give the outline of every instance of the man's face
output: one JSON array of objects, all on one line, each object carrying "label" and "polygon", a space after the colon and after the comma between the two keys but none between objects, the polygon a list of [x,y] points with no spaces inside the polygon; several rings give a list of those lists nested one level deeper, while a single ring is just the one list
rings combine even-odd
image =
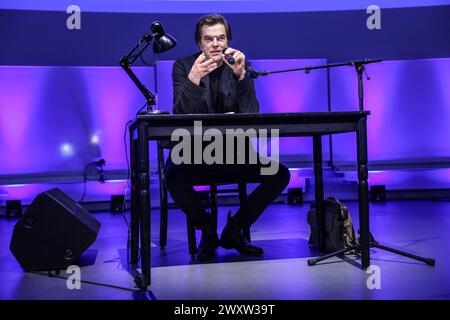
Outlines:
[{"label": "man's face", "polygon": [[225,26],[220,23],[211,26],[205,25],[202,27],[201,38],[200,42],[198,45],[200,50],[205,54],[207,59],[211,59],[220,65],[222,62],[222,50],[228,46],[228,40],[226,35]]}]

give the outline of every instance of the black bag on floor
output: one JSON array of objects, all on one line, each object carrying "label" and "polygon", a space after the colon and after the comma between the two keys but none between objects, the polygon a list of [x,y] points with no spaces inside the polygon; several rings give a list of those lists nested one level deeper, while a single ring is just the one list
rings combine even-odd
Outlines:
[{"label": "black bag on floor", "polygon": [[[347,207],[334,197],[329,197],[324,200],[324,207],[325,251],[328,252],[332,252],[346,248],[358,244],[358,240],[356,236],[350,215]],[[307,220],[311,228],[311,233],[308,244],[318,246],[318,237],[316,217],[316,208],[315,204],[311,204],[310,210],[308,211]],[[353,254],[355,250],[352,250],[346,254]]]}]

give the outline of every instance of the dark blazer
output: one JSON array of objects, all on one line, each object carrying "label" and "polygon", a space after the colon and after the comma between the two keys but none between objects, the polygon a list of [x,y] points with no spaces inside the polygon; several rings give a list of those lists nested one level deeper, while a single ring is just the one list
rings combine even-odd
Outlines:
[{"label": "dark blazer", "polygon": [[[188,78],[189,73],[195,61],[200,54],[200,52],[192,55],[179,59],[174,63],[172,75],[173,81],[173,114],[217,113],[212,101],[209,84],[209,75],[202,78],[200,82],[200,86],[195,85]],[[224,112],[247,113],[259,113],[259,104],[255,92],[253,80],[247,76],[240,82],[235,76],[231,68],[226,65],[221,75],[222,91],[225,97],[224,106]]]}]

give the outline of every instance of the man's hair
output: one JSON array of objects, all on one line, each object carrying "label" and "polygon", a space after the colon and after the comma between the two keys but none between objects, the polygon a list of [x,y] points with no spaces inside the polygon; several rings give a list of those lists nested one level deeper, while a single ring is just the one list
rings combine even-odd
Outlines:
[{"label": "man's hair", "polygon": [[201,42],[202,32],[202,28],[204,25],[211,26],[217,24],[223,24],[225,28],[227,38],[228,42],[230,42],[232,38],[231,26],[226,19],[222,15],[218,14],[209,14],[204,16],[199,19],[196,25],[195,34],[195,39],[197,44]]}]

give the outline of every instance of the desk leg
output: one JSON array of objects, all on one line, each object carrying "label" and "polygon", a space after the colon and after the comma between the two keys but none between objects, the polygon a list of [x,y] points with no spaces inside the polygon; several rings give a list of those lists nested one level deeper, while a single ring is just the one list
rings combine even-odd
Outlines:
[{"label": "desk leg", "polygon": [[358,172],[358,183],[359,205],[359,212],[361,256],[362,267],[365,271],[370,265],[370,237],[369,214],[368,184],[367,143],[367,132],[366,119],[361,119],[359,122],[359,127],[357,131],[357,150]]},{"label": "desk leg", "polygon": [[165,179],[164,176],[165,165],[164,160],[164,150],[161,145],[161,141],[157,141],[158,163],[160,198],[160,248],[165,248],[167,243],[168,216],[168,199],[167,201],[168,194],[167,190],[164,184]]},{"label": "desk leg", "polygon": [[151,281],[150,266],[151,262],[150,239],[151,235],[150,206],[150,197],[149,186],[150,182],[149,175],[149,152],[147,122],[140,122],[138,129],[139,159],[138,158],[139,182],[138,181],[139,189],[139,209],[140,223],[141,245],[141,263],[144,285],[146,286],[150,285]]},{"label": "desk leg", "polygon": [[324,197],[323,184],[323,179],[322,156],[322,145],[321,140],[322,136],[318,135],[314,135],[313,138],[314,169],[315,183],[316,214],[318,233],[318,239],[319,243],[318,246],[320,251],[323,252],[325,251],[324,226],[324,214],[323,201]]},{"label": "desk leg", "polygon": [[137,157],[138,152],[137,145],[137,140],[133,136],[133,130],[130,130],[130,151],[131,173],[131,260],[131,264],[136,265],[138,262],[139,233],[139,211],[140,213],[139,204],[138,178]]}]

